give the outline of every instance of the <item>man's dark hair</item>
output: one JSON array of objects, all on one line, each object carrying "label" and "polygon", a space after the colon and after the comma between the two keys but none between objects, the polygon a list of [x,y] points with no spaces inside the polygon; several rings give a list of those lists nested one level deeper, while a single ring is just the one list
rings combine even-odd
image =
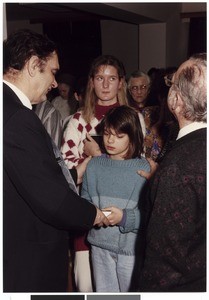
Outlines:
[{"label": "man's dark hair", "polygon": [[22,70],[26,62],[34,55],[38,57],[41,61],[45,61],[55,50],[57,53],[57,49],[55,43],[47,38],[46,36],[42,35],[27,29],[22,29],[12,33],[3,43],[3,69],[4,75],[11,68],[18,70]]}]

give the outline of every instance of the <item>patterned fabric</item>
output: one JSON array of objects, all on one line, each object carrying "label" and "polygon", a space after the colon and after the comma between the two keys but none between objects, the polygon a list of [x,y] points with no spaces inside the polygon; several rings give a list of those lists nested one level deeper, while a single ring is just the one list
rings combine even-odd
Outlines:
[{"label": "patterned fabric", "polygon": [[155,161],[162,149],[163,143],[163,141],[155,125],[155,123],[159,120],[160,108],[159,106],[151,106],[149,107],[145,107],[142,111],[142,115],[143,113],[146,128],[145,143],[145,153],[146,157],[152,158]]},{"label": "patterned fabric", "polygon": [[84,119],[81,110],[73,115],[68,124],[64,133],[63,138],[61,150],[64,159],[69,169],[71,169],[81,163],[86,157],[83,151],[84,142],[87,133],[92,134],[96,134],[96,128],[108,110],[119,105],[118,103],[110,106],[104,106],[96,105],[95,117],[92,119],[91,123],[86,123]]},{"label": "patterned fabric", "polygon": [[206,129],[201,129],[188,134],[176,141],[171,151],[167,153],[154,177],[149,198],[152,210],[147,229],[144,267],[142,271],[138,287],[138,291],[143,292],[202,292],[206,290],[206,186]]},{"label": "patterned fabric", "polygon": [[84,141],[86,137],[86,133],[95,134],[96,132],[95,128],[99,124],[99,120],[95,117],[92,121],[91,124],[87,124],[84,120],[82,114],[82,112],[78,112],[73,115],[68,124],[64,133],[63,138],[61,149],[62,154],[65,161],[68,166],[69,170],[70,169],[76,166],[82,162],[85,158],[86,157],[83,151]]}]

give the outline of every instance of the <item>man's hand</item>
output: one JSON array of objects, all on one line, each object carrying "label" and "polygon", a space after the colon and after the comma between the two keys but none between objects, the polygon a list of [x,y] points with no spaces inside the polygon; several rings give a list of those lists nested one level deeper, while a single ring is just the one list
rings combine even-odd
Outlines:
[{"label": "man's hand", "polygon": [[83,147],[84,153],[88,156],[99,156],[101,155],[101,151],[99,146],[96,142],[90,135],[91,134],[87,133],[86,138],[84,141],[84,149]]},{"label": "man's hand", "polygon": [[107,211],[111,211],[111,212],[107,217],[111,226],[114,226],[120,223],[123,217],[123,210],[117,207],[113,206],[109,207],[107,207],[102,210]]},{"label": "man's hand", "polygon": [[147,158],[148,161],[150,165],[151,170],[149,171],[151,172],[147,172],[142,170],[138,170],[137,172],[140,176],[144,177],[148,180],[153,176],[158,167],[158,163],[157,163],[153,160],[151,158]]},{"label": "man's hand", "polygon": [[99,227],[104,226],[108,226],[110,225],[109,221],[102,211],[98,208],[96,206],[97,212],[96,217],[93,225],[95,226],[96,225]]},{"label": "man's hand", "polygon": [[91,156],[88,157],[81,163],[77,166],[76,165],[77,175],[77,185],[82,183],[83,175],[86,169],[88,163],[91,159]]}]

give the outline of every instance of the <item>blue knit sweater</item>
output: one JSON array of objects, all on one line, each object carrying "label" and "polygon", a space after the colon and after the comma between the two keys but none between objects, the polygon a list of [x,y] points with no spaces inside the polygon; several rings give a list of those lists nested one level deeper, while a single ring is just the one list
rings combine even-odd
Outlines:
[{"label": "blue knit sweater", "polygon": [[140,213],[138,207],[138,203],[140,199],[140,194],[145,183],[146,179],[137,174],[137,170],[150,170],[149,164],[145,158],[124,160],[113,160],[103,156],[92,158],[88,165],[84,175],[81,195],[85,198],[93,203],[101,209],[103,209],[109,206],[115,206],[124,210],[126,215],[126,221],[123,227],[121,226],[111,226],[91,229],[88,235],[88,240],[91,244],[107,250],[109,250],[119,254],[130,255],[134,255],[135,242],[140,223]]}]

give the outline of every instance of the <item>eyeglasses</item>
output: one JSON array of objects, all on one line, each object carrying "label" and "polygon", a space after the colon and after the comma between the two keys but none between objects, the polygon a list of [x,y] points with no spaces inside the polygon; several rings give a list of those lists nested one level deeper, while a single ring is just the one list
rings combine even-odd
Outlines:
[{"label": "eyeglasses", "polygon": [[147,90],[148,86],[146,85],[141,85],[137,86],[134,86],[130,87],[130,91],[133,92],[138,92],[138,90],[142,90],[143,91]]},{"label": "eyeglasses", "polygon": [[166,86],[170,87],[175,83],[172,81],[174,74],[175,73],[170,73],[172,74],[169,74],[165,76],[164,75],[164,79]]}]

